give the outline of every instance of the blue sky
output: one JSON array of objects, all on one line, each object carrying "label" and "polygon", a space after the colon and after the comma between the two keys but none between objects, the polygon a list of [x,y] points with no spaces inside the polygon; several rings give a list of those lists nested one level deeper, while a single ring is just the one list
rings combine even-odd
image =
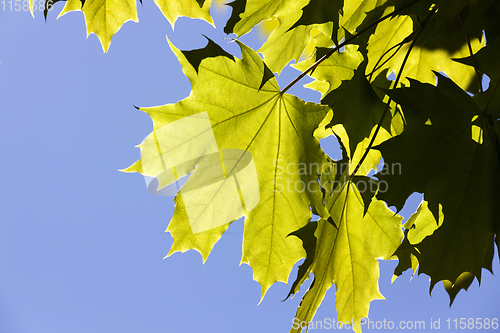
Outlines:
[{"label": "blue sky", "polygon": [[[165,39],[166,34],[180,49],[200,48],[206,44],[202,32],[233,53],[238,54],[238,47],[224,39],[223,23],[230,15],[229,9],[215,13],[218,30],[206,23],[183,18],[178,21],[174,32],[153,2],[146,0],[139,10],[140,23],[127,22],[113,39],[109,53],[104,54],[95,34],[87,39],[82,12],[70,13],[55,21],[64,4],[57,3],[46,24],[40,11],[32,18],[29,12],[4,10],[0,2],[0,80],[1,112],[0,130],[2,166],[0,176],[0,332],[12,333],[149,332],[288,332],[302,293],[283,303],[289,287],[281,283],[274,285],[259,306],[260,286],[252,278],[251,267],[240,265],[243,221],[234,222],[214,249],[204,266],[198,252],[177,253],[163,260],[172,243],[171,236],[164,232],[173,213],[173,198],[154,196],[147,192],[142,175],[117,172],[139,158],[139,149],[134,147],[152,130],[151,119],[132,105],[150,106],[176,102],[189,94],[190,86]],[[424,275],[411,279],[408,271],[391,285],[390,281],[396,262],[381,262],[380,288],[387,300],[372,302],[369,318],[373,321],[429,321],[441,318],[441,329],[446,332],[446,318],[500,318],[500,285],[497,278],[484,270],[481,289],[475,281],[468,292],[461,292],[450,310],[448,297],[440,283],[435,288],[431,298],[428,293],[429,279]],[[330,289],[315,319],[335,318],[334,289]],[[297,86],[288,91],[310,101],[318,101],[320,95]],[[297,73],[291,68],[279,77],[280,86],[285,86]],[[254,36],[246,36],[242,40],[254,48],[263,42]],[[499,272],[499,260],[495,253],[494,271]],[[325,149],[331,151],[332,145],[326,144]]]}]

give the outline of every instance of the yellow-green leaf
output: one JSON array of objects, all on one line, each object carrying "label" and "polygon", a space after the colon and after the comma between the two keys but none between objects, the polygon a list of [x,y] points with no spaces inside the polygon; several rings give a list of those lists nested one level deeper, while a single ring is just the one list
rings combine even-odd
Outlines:
[{"label": "yellow-green leaf", "polygon": [[[317,80],[305,85],[305,87],[320,91],[323,97],[324,96],[341,85],[342,81],[349,81],[354,75],[354,71],[356,70],[363,60],[363,56],[358,50],[358,45],[347,45],[342,53],[336,52],[318,66],[310,76]],[[322,57],[327,52],[331,50],[327,48],[319,48],[313,56],[291,67],[303,72],[312,65],[316,61]]]},{"label": "yellow-green leaf", "polygon": [[281,15],[277,17],[279,21],[279,26],[273,31],[264,45],[259,50],[263,55],[266,62],[273,71],[279,72],[292,60],[298,61],[306,48],[311,41],[316,41],[316,38],[312,38],[314,33],[322,35],[329,39],[338,28],[339,12],[342,6],[343,1],[336,0],[332,1],[311,0],[300,12],[294,12],[295,15]]},{"label": "yellow-green leaf", "polygon": [[389,183],[389,190],[377,196],[401,210],[407,197],[414,192],[423,193],[435,220],[441,221],[441,205],[444,218],[441,226],[435,230],[430,220],[419,225],[408,234],[410,242],[418,249],[419,273],[425,273],[431,277],[431,289],[438,281],[445,280],[455,283],[464,271],[471,273],[480,281],[486,251],[489,243],[493,243],[492,235],[499,220],[499,214],[495,208],[500,200],[500,168],[497,149],[497,138],[486,134],[482,143],[475,142],[472,137],[472,125],[480,126],[485,133],[493,133],[493,123],[488,120],[474,100],[448,78],[438,74],[438,85],[423,84],[412,80],[409,88],[402,88],[390,91],[389,94],[396,102],[401,104],[408,123],[402,134],[383,143],[375,148],[381,151],[387,166],[397,163],[401,165],[402,174],[381,173],[378,178]]},{"label": "yellow-green leaf", "polygon": [[156,4],[173,27],[174,27],[175,23],[178,18],[183,16],[193,18],[201,19],[207,21],[213,25],[213,21],[211,17],[209,12],[211,5],[212,0],[207,0],[203,1],[203,5],[201,7],[199,1],[193,0],[154,0]]},{"label": "yellow-green leaf", "polygon": [[[130,21],[138,22],[137,9],[137,0],[85,0],[83,7],[81,0],[67,0],[65,6],[59,15],[59,17],[71,11],[83,11],[87,28],[87,36],[93,33],[97,35],[102,45],[104,52],[108,50],[113,36],[122,26],[125,22]],[[205,20],[213,25],[213,21],[209,13],[211,4],[211,0],[204,1],[202,8],[197,0],[155,0],[155,2],[172,26],[179,17],[184,16],[201,19]]]},{"label": "yellow-green leaf", "polygon": [[[408,77],[424,83],[436,84],[435,71],[443,72],[463,89],[467,89],[476,82],[476,74],[473,68],[452,60],[456,58],[463,58],[471,55],[464,34],[451,37],[439,30],[437,19],[432,17],[427,24],[419,26],[422,31],[421,35],[415,34],[417,41],[414,46],[403,69],[401,83],[409,85]],[[384,69],[388,69],[388,73],[394,72],[398,76],[407,53],[410,49],[412,42],[404,40],[413,32],[413,22],[409,16],[398,16],[395,18],[379,23],[374,34],[370,37],[367,48],[368,52],[368,65],[366,70],[367,74],[377,74]],[[471,47],[474,54],[485,45],[484,41],[476,38],[471,38]],[[389,7],[386,12],[393,12],[393,7]],[[441,34],[436,34],[437,30]],[[398,44],[403,44],[400,48]]]},{"label": "yellow-green leaf", "polygon": [[[383,201],[373,201],[364,216],[364,205],[362,197],[355,184],[344,177],[344,181],[337,187],[332,196],[328,197],[326,203],[336,227],[331,223],[322,219],[318,223],[315,233],[317,240],[315,258],[310,268],[310,272],[314,273],[314,280],[309,289],[304,296],[295,317],[301,322],[310,322],[324,297],[327,290],[335,283],[336,289],[336,305],[338,317],[338,321],[351,324],[356,333],[361,331],[361,319],[367,316],[370,302],[376,299],[383,299],[378,287],[379,272],[377,258],[389,259],[400,244],[403,235],[400,225],[402,218],[388,209]],[[292,328],[291,332],[300,332],[300,329]]]},{"label": "yellow-green leaf", "polygon": [[[192,85],[191,95],[178,103],[142,109],[153,118],[155,131],[150,136],[154,136],[162,127],[184,118],[206,112],[210,120],[214,136],[219,150],[237,149],[251,153],[256,169],[261,201],[246,216],[244,229],[242,262],[250,265],[254,271],[254,278],[262,285],[262,296],[275,281],[286,282],[293,265],[305,255],[300,240],[287,235],[304,226],[311,218],[310,205],[322,204],[322,195],[319,188],[318,177],[325,165],[330,165],[319,145],[319,141],[311,135],[330,109],[326,106],[305,102],[293,96],[281,93],[274,77],[267,77],[265,64],[256,52],[238,42],[241,48],[242,59],[234,59],[212,45],[206,57],[200,57],[204,52],[188,51],[182,52],[171,45]],[[172,232],[174,243],[170,252],[198,249],[205,260],[228,224],[195,234],[191,229],[190,222],[186,215],[182,196],[176,197],[176,210],[167,231]],[[142,159],[126,170],[144,173],[153,169],[161,169],[162,165],[150,166],[151,160]],[[142,156],[147,156],[150,150],[157,150],[156,145],[141,144]],[[194,169],[194,162],[173,178],[175,179]],[[214,208],[215,214],[224,207]],[[175,155],[182,160],[183,156]]]}]

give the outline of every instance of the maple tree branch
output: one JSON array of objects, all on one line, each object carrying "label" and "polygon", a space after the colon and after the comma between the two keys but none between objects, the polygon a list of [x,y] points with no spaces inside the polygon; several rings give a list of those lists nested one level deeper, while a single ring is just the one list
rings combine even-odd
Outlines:
[{"label": "maple tree branch", "polygon": [[340,43],[335,47],[330,50],[329,52],[319,59],[287,85],[287,86],[280,91],[281,94],[285,93],[288,90],[310,72],[314,70],[317,67],[324,61],[341,48],[355,39],[373,27],[391,17],[395,14],[423,0],[416,0],[388,14],[373,22],[366,27],[349,38]]},{"label": "maple tree branch", "polygon": [[[419,27],[420,28],[410,46],[406,54],[399,71],[395,81],[391,87],[397,87],[402,75],[404,68],[411,53],[418,39],[426,27],[426,23],[430,18],[437,10],[437,7],[429,13],[429,14],[422,22]],[[386,115],[387,115],[392,100],[389,96],[389,99],[386,104],[384,111],[373,135],[369,143],[360,160],[353,171],[350,176],[352,178],[357,173],[372,147],[379,132]]]}]

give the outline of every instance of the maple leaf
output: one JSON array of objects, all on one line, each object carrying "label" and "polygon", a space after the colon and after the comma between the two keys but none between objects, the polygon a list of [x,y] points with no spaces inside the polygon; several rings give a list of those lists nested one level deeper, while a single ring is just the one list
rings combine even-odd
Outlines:
[{"label": "maple leaf", "polygon": [[[304,86],[318,91],[324,96],[336,89],[342,84],[342,81],[348,81],[353,78],[355,71],[363,60],[363,56],[358,50],[358,46],[354,45],[347,45],[342,53],[336,52],[331,56],[320,64],[310,75],[310,76],[316,80]],[[332,49],[321,47],[316,49],[315,53],[308,59],[300,62],[292,67],[300,71],[304,71],[312,65],[324,55]]]},{"label": "maple leaf", "polygon": [[466,58],[460,59],[454,59],[457,61],[468,65],[473,68],[477,68],[479,72],[487,74],[490,79],[490,83],[488,89],[475,95],[474,98],[478,104],[487,114],[491,115],[492,119],[498,121],[500,117],[500,94],[496,93],[496,91],[500,82],[500,66],[497,60],[500,54],[500,40],[497,39],[492,42],[475,54]]},{"label": "maple leaf", "polygon": [[[334,116],[330,126],[342,123],[349,137],[350,152],[354,152],[358,143],[369,137],[374,127],[376,127],[382,116],[386,107],[365,77],[363,70],[357,70],[351,80],[347,80],[342,83],[339,88],[335,89],[322,99],[322,103],[329,105],[334,111]],[[385,117],[382,124],[385,129],[390,132],[390,117]]]},{"label": "maple leaf", "polygon": [[[373,201],[365,214],[364,207],[364,200],[355,183],[348,178],[344,173],[338,186],[325,200],[334,224],[321,218],[312,230],[317,241],[314,247],[315,253],[306,270],[302,269],[297,278],[298,284],[302,283],[307,277],[309,272],[314,274],[314,279],[304,296],[300,304],[295,317],[301,322],[310,322],[323,299],[327,290],[335,283],[336,289],[336,305],[339,322],[348,323],[357,332],[361,331],[361,319],[367,316],[370,302],[376,299],[384,299],[378,288],[379,272],[377,258],[389,259],[400,244],[403,234],[400,225],[402,218],[388,209],[383,201]],[[300,328],[292,328],[291,332],[300,332]],[[291,293],[295,292],[299,287],[293,286]],[[304,237],[303,232],[296,235]],[[309,247],[312,248],[309,240]]]},{"label": "maple leaf", "polygon": [[273,71],[279,72],[292,60],[298,61],[309,43],[318,40],[312,37],[313,31],[317,31],[327,37],[331,37],[338,29],[339,11],[341,10],[344,0],[339,0],[330,1],[312,0],[302,10],[302,14],[299,19],[290,15],[278,18],[280,24],[271,34],[266,42],[259,50],[263,55],[265,60]]},{"label": "maple leaf", "polygon": [[412,214],[408,220],[403,226],[405,229],[405,238],[402,243],[395,252],[395,256],[400,260],[394,271],[393,281],[398,277],[406,270],[412,268],[412,275],[414,275],[418,267],[418,261],[417,257],[419,253],[415,246],[428,236],[432,235],[437,228],[441,226],[444,218],[441,207],[437,222],[431,211],[429,210],[427,201],[422,200],[415,213]]},{"label": "maple leaf", "polygon": [[[286,281],[294,264],[305,255],[299,240],[287,235],[307,224],[311,217],[310,205],[322,204],[322,197],[317,177],[324,165],[330,165],[319,145],[319,141],[312,134],[329,110],[328,106],[305,102],[293,96],[281,93],[275,78],[266,75],[269,70],[255,51],[238,42],[241,48],[242,60],[233,58],[214,43],[209,43],[210,52],[181,51],[171,45],[193,87],[190,96],[175,104],[140,109],[149,114],[153,120],[155,129],[150,138],[162,127],[184,118],[207,112],[219,150],[236,149],[250,152],[255,164],[260,192],[260,200],[256,207],[246,215],[243,242],[242,262],[250,264],[254,271],[254,278],[262,285],[262,296],[275,281]],[[204,260],[229,224],[223,225],[203,232],[193,233],[186,211],[185,198],[178,195],[175,200],[176,204],[175,212],[167,230],[173,235],[174,242],[169,253],[194,249],[200,251]],[[147,174],[149,170],[157,170],[150,176],[157,176],[162,164],[151,165],[151,160],[143,157],[126,171]],[[161,187],[195,169],[196,161],[183,168],[183,172],[168,181],[160,182]],[[142,157],[157,151],[156,145],[141,144]],[[216,219],[218,213],[227,211],[225,207],[217,207],[214,211]],[[176,158],[182,160],[183,156],[175,153]]]},{"label": "maple leaf", "polygon": [[183,16],[193,18],[201,19],[213,25],[213,20],[209,12],[211,7],[212,0],[155,0],[156,5],[158,6],[165,17],[170,23],[174,27],[176,21],[179,17]]},{"label": "maple leaf", "polygon": [[[444,215],[442,212],[442,206],[439,207],[439,220],[437,221],[432,213],[428,208],[428,204],[424,199],[415,213],[411,215],[407,222],[403,225],[405,229],[405,238],[395,253],[399,260],[399,262],[394,272],[393,281],[405,271],[410,268],[413,270],[412,276],[417,270],[419,263],[417,258],[421,255],[418,249],[418,244],[423,241],[426,237],[430,237],[443,223]],[[474,275],[468,272],[463,272],[455,281],[443,280],[443,285],[450,297],[450,307],[461,289],[468,290],[474,279]],[[487,269],[492,273],[492,262],[494,255],[494,243],[493,241],[494,235],[492,234],[486,245],[487,246],[484,259],[483,267]]]},{"label": "maple leaf", "polygon": [[[385,72],[380,74],[372,83],[368,82],[364,74],[366,65],[357,45],[348,44],[343,52],[334,54],[319,65],[310,76],[316,80],[304,86],[321,91],[324,95],[321,104],[328,104],[333,110],[333,116],[328,116],[328,122],[321,125],[315,134],[318,138],[324,138],[333,134],[337,135],[345,146],[347,154],[351,160],[350,173],[354,172],[358,163],[362,162],[358,170],[358,174],[365,175],[371,170],[376,168],[380,160],[381,155],[377,151],[371,150],[363,157],[366,150],[375,133],[379,122],[385,112],[386,106],[382,99],[385,95],[377,92],[379,88],[388,88],[390,83],[385,77]],[[398,133],[395,128],[401,119],[397,116],[393,116],[393,122],[390,116],[385,116],[374,140],[376,145],[392,137],[391,132]],[[322,53],[298,64],[294,67],[303,70],[311,65]],[[320,52],[324,53],[332,49],[318,48],[316,53]],[[395,105],[391,104],[390,111],[395,113]]]},{"label": "maple leaf", "polygon": [[380,150],[387,166],[396,163],[401,164],[401,174],[382,173],[377,177],[390,185],[387,192],[378,194],[378,198],[401,209],[406,198],[414,192],[423,193],[433,215],[438,220],[440,204],[444,215],[443,224],[430,236],[424,238],[414,246],[418,249],[419,273],[425,273],[431,277],[431,290],[438,281],[447,280],[454,284],[463,272],[470,272],[480,281],[485,254],[489,245],[494,240],[490,237],[498,229],[499,213],[496,207],[500,198],[500,170],[496,139],[489,135],[484,135],[484,140],[474,136],[474,125],[485,133],[493,133],[494,129],[483,112],[471,97],[449,79],[437,73],[438,79],[437,87],[412,80],[410,88],[402,88],[387,92],[394,100],[402,106],[407,122],[407,126],[402,134],[373,148]]},{"label": "maple leaf", "polygon": [[367,13],[384,4],[388,0],[352,0],[346,2],[342,11],[342,17],[340,22],[340,26],[347,31],[352,35],[356,32],[357,28],[362,24],[366,17]]},{"label": "maple leaf", "polygon": [[[84,1],[78,0],[67,0],[65,5],[58,17],[59,17],[71,11],[81,11],[84,13],[87,30],[87,36],[92,33],[96,34],[100,41],[104,52],[108,50],[113,36],[122,26],[125,22],[130,21],[138,22],[136,0],[88,0]],[[214,23],[209,13],[211,0],[200,1],[192,0],[155,0],[155,2],[169,22],[173,27],[178,17],[183,16],[202,19],[212,24]]]},{"label": "maple leaf", "polygon": [[480,50],[472,56],[460,59],[454,59],[455,61],[463,63],[472,67],[476,66],[479,71],[488,75],[493,83],[500,79],[500,64],[496,61],[496,57],[500,54],[500,40],[496,39]]},{"label": "maple leaf", "polygon": [[[381,159],[381,155],[379,151],[371,149],[368,151],[366,156],[364,156],[366,150],[370,145],[376,130],[376,126],[373,127],[371,132],[368,136],[356,145],[354,145],[356,148],[353,152],[350,147],[351,140],[345,128],[342,124],[332,125],[333,112],[330,112],[315,131],[314,136],[319,139],[323,139],[329,136],[335,135],[342,149],[344,156],[343,160],[336,162],[336,169],[341,169],[340,175],[346,167],[351,175],[357,167],[359,163],[361,163],[356,173],[358,175],[366,176],[371,171],[377,169]],[[383,128],[380,128],[378,134],[375,138],[373,144],[379,144],[387,140],[393,136]],[[333,182],[333,180],[329,180],[329,182]],[[364,157],[362,162],[363,155]]]},{"label": "maple leaf", "polygon": [[276,19],[279,23],[262,47],[258,51],[263,54],[265,62],[273,72],[279,72],[292,60],[298,61],[312,38],[313,31],[318,31],[329,37],[338,30],[339,13],[343,5],[343,0],[324,1],[320,0],[278,1],[257,1],[237,0],[229,4],[233,9],[233,13],[225,28],[225,33],[235,33],[238,37],[247,33],[256,25],[265,20]]},{"label": "maple leaf", "polygon": [[275,17],[279,19],[285,19],[286,17],[290,17],[295,20],[292,24],[301,17],[302,8],[306,6],[310,0],[301,0],[297,1],[287,0],[273,0],[269,1],[261,0],[236,0],[228,4],[229,6],[233,7],[233,12],[224,29],[225,33],[234,33],[239,37],[250,32],[253,28],[261,22]]},{"label": "maple leaf", "polygon": [[[205,48],[183,52],[171,45],[193,87],[190,96],[177,103],[143,109],[154,121],[154,130],[140,145],[141,159],[125,170],[156,178],[159,189],[190,175],[175,199],[175,212],[167,229],[175,239],[168,255],[178,251],[198,250],[204,261],[231,222],[245,216],[242,262],[249,264],[262,288],[262,298],[274,281],[286,282],[294,264],[305,256],[288,296],[294,295],[313,272],[314,278],[297,311],[297,319],[310,322],[329,288],[335,283],[338,319],[359,331],[360,319],[367,316],[371,300],[383,298],[378,289],[378,259],[399,258],[394,278],[407,269],[431,276],[431,289],[441,280],[452,304],[459,291],[469,287],[476,277],[480,281],[483,267],[491,271],[495,248],[500,252],[500,212],[496,206],[500,198],[500,94],[496,93],[500,80],[500,18],[500,2],[493,0],[237,0],[228,4],[233,11],[223,31],[242,37],[263,22],[277,23],[257,53],[238,41],[242,56],[239,60],[209,39]],[[70,11],[83,11],[88,33],[96,33],[106,53],[114,35],[126,21],[138,21],[136,0],[54,0],[67,2],[60,16]],[[214,23],[209,13],[211,0],[154,0],[172,26],[181,15]],[[315,80],[306,86],[322,93],[322,104],[308,103],[284,93],[307,74]],[[387,203],[401,209],[408,196],[415,192],[423,193],[425,199],[401,230],[401,218],[387,208]],[[342,160],[334,161],[321,150],[318,139],[335,135],[342,150]],[[272,72],[280,72],[294,59],[292,67],[304,72],[281,91]],[[367,176],[380,162],[383,154],[385,164],[377,179]],[[483,74],[492,79],[486,92],[481,86]],[[398,78],[391,82],[387,79],[392,72]],[[311,222],[312,213],[321,218]],[[28,1],[33,16],[33,0]]]}]

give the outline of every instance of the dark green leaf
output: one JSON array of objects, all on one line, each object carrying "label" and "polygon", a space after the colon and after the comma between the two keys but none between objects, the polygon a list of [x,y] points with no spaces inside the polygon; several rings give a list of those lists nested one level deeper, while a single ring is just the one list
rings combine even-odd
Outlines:
[{"label": "dark green leaf", "polygon": [[430,237],[426,237],[416,246],[419,251],[420,272],[428,274],[431,278],[431,289],[438,281],[447,280],[455,283],[463,272],[470,272],[480,280],[488,240],[499,218],[498,203],[500,199],[500,170],[496,145],[487,134],[480,144],[472,138],[473,126],[478,126],[480,131],[487,133],[494,130],[473,99],[450,80],[438,74],[439,80],[437,87],[412,80],[410,88],[401,88],[387,93],[402,106],[408,125],[401,135],[385,142],[375,148],[381,150],[386,166],[400,162],[402,172],[400,176],[382,172],[378,178],[388,182],[390,190],[377,196],[384,201],[401,209],[407,197],[414,192],[422,193],[437,221],[441,204],[445,222]]},{"label": "dark green leaf", "polygon": [[309,278],[309,273],[310,267],[314,260],[316,251],[316,247],[317,239],[315,235],[314,236],[318,223],[315,221],[311,221],[303,227],[296,231],[292,232],[289,236],[296,236],[302,241],[303,247],[306,252],[306,259],[299,267],[296,278],[285,300],[292,296],[300,290],[300,286],[304,283],[303,282]]},{"label": "dark green leaf", "polygon": [[[357,69],[352,79],[347,81],[343,81],[340,87],[334,90],[322,99],[322,103],[330,106],[334,111],[334,116],[329,126],[331,127],[337,124],[343,124],[349,136],[349,146],[351,154],[354,154],[357,144],[364,139],[369,137],[372,130],[379,122],[385,109],[385,105],[380,99],[364,75],[364,69]],[[390,117],[386,117],[382,125],[390,133]]]}]

